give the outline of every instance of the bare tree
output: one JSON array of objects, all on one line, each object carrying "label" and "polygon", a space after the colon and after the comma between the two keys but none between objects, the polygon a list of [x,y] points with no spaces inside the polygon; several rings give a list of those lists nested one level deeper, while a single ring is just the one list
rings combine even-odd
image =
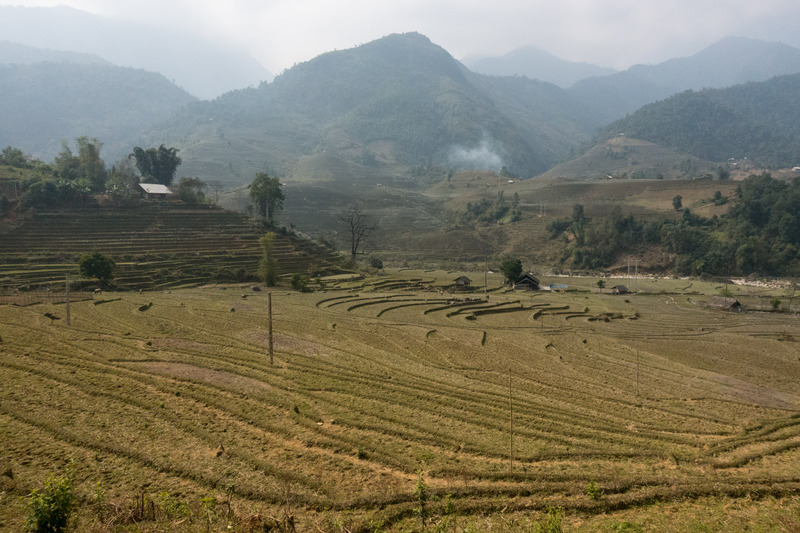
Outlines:
[{"label": "bare tree", "polygon": [[370,222],[367,215],[361,211],[360,207],[354,206],[346,213],[338,217],[338,220],[344,224],[346,233],[349,236],[351,257],[354,261],[359,252],[359,249],[362,244],[375,230],[376,226]]}]

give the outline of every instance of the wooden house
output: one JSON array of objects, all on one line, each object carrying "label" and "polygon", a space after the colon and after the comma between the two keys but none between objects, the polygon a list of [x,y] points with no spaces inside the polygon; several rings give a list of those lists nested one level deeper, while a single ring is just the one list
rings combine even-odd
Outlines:
[{"label": "wooden house", "polygon": [[528,290],[530,291],[539,290],[540,286],[540,280],[533,275],[533,274],[529,272],[523,274],[515,280],[514,285],[514,289],[519,290]]},{"label": "wooden house", "polygon": [[717,296],[713,296],[709,302],[709,305],[714,308],[729,311],[739,312],[743,311],[743,307],[741,303],[737,300],[733,298],[727,297]]},{"label": "wooden house", "polygon": [[454,282],[454,289],[465,289],[470,287],[472,280],[466,276],[459,276]]},{"label": "wooden house", "polygon": [[628,291],[628,287],[625,285],[617,285],[613,287],[612,286],[611,292],[612,290],[612,294],[626,294]]}]

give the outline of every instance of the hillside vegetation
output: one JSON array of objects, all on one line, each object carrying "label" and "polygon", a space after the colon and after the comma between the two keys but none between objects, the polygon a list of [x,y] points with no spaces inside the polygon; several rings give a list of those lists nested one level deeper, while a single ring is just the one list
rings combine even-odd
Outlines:
[{"label": "hillside vegetation", "polygon": [[603,129],[605,137],[621,134],[648,141],[710,161],[725,162],[731,159],[748,159],[757,165],[769,168],[793,167],[800,163],[800,152],[796,140],[800,134],[800,109],[796,104],[796,96],[800,90],[800,74],[778,77],[766,82],[746,84],[726,89],[710,89],[684,92],[660,102],[648,105]]},{"label": "hillside vegetation", "polygon": [[62,140],[85,136],[102,139],[114,160],[128,154],[132,146],[127,141],[137,138],[139,133],[196,99],[159,74],[138,70],[107,65],[58,62],[44,62],[26,65],[0,64],[0,99],[5,103],[0,108],[0,147],[12,146],[41,159],[50,159],[58,153]]}]

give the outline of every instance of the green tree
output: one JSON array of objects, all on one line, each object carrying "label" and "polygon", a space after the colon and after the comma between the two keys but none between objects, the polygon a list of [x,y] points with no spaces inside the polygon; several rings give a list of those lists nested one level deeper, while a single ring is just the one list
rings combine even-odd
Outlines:
[{"label": "green tree", "polygon": [[31,166],[30,160],[30,156],[28,156],[20,149],[8,146],[0,152],[0,164],[2,164],[18,168],[27,168]]},{"label": "green tree", "polygon": [[278,267],[277,262],[274,256],[274,248],[275,232],[269,232],[259,239],[262,249],[262,257],[259,263],[259,267],[258,272],[260,277],[267,287],[273,287],[277,284],[278,272]]},{"label": "green tree", "polygon": [[73,153],[66,140],[62,140],[61,143],[62,148],[58,155],[54,158],[54,168],[56,177],[71,182],[76,181],[81,177],[80,168],[80,161]]},{"label": "green tree", "polygon": [[500,269],[503,274],[505,279],[509,284],[513,284],[518,279],[522,272],[522,263],[520,259],[510,257],[503,260],[501,263]]},{"label": "green tree", "polygon": [[112,166],[108,183],[109,187],[118,191],[123,191],[126,195],[136,190],[139,183],[139,177],[136,172],[135,160],[132,155],[128,155]]},{"label": "green tree", "polygon": [[596,282],[596,284],[602,294],[602,291],[605,286],[605,281],[601,279]]},{"label": "green tree", "polygon": [[588,221],[584,213],[584,206],[581,204],[575,204],[573,207],[573,213],[571,221],[571,228],[575,238],[576,244],[579,246],[583,246],[585,239],[586,225]]},{"label": "green tree", "polygon": [[145,150],[140,147],[135,147],[131,155],[134,157],[137,167],[143,178],[168,186],[172,184],[178,167],[182,161],[178,154],[179,150],[173,147],[167,148],[163,144],[156,148],[149,148]]},{"label": "green tree", "polygon": [[195,177],[184,177],[180,179],[177,192],[179,198],[188,204],[200,204],[205,202],[205,196],[204,191],[206,187],[206,183]]},{"label": "green tree", "polygon": [[96,251],[91,253],[81,256],[79,260],[79,270],[82,276],[89,278],[96,278],[102,282],[106,282],[112,278],[114,269],[116,265],[114,260],[110,257]]},{"label": "green tree", "polygon": [[87,179],[89,187],[93,191],[104,191],[108,178],[108,174],[103,161],[100,157],[100,151],[103,145],[98,139],[83,136],[76,139],[78,150],[78,157],[79,167],[83,178]]},{"label": "green tree", "polygon": [[680,195],[676,195],[672,200],[672,204],[675,211],[681,210],[682,206],[682,196]]},{"label": "green tree", "polygon": [[259,213],[268,224],[273,224],[275,215],[277,211],[282,209],[284,198],[279,178],[271,178],[265,173],[257,173],[256,178],[248,186],[251,198],[258,208]]},{"label": "green tree", "polygon": [[54,160],[55,171],[56,177],[71,182],[77,182],[82,186],[87,187],[93,191],[103,191],[109,176],[104,164],[100,156],[100,151],[103,145],[98,139],[83,136],[76,139],[78,154],[74,154],[66,140],[62,140],[62,149]]}]

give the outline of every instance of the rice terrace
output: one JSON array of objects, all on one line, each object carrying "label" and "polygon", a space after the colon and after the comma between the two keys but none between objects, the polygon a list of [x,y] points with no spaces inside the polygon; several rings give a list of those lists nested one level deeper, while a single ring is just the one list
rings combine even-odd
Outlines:
[{"label": "rice terrace", "polygon": [[[107,293],[71,303],[69,326],[64,302],[0,306],[0,339],[1,530],[20,531],[24,517],[24,493],[42,485],[48,474],[71,472],[79,503],[75,531],[560,531],[796,531],[800,525],[800,362],[795,314],[769,312],[761,302],[770,289],[737,287],[737,296],[749,312],[723,312],[706,304],[720,287],[709,282],[668,279],[636,279],[638,293],[619,295],[597,289],[592,278],[542,278],[543,285],[567,283],[571,291],[507,291],[497,273],[488,277],[488,289],[452,295],[442,290],[459,273],[405,270],[379,276],[331,276],[317,292],[253,291],[252,285],[212,285],[168,291]],[[273,301],[273,363],[269,357],[268,298]]]}]

